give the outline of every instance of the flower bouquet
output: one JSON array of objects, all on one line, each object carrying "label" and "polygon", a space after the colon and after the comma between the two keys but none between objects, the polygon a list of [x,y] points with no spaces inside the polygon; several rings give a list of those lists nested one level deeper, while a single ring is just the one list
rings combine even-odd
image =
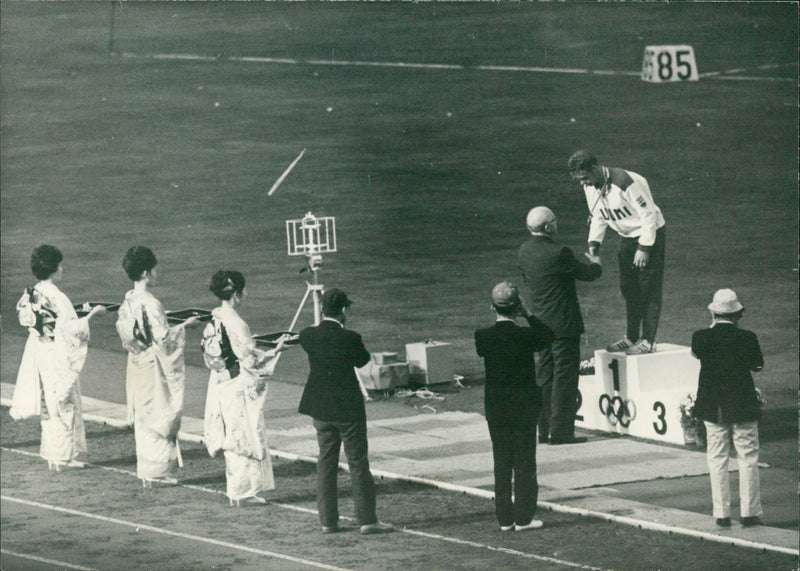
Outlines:
[{"label": "flower bouquet", "polygon": [[684,440],[685,444],[696,444],[701,448],[705,446],[705,426],[701,420],[695,416],[696,397],[695,393],[689,393],[679,402],[679,408],[681,415],[680,421],[684,434]]}]

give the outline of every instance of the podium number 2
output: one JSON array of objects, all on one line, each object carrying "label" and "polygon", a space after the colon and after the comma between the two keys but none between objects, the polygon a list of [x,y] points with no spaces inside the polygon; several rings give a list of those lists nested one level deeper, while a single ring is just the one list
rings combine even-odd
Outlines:
[{"label": "podium number 2", "polygon": [[665,416],[666,412],[665,405],[659,401],[656,401],[653,405],[653,409],[657,414],[657,418],[660,422],[661,426],[659,427],[657,422],[653,422],[653,427],[657,434],[664,435],[667,431],[667,424]]},{"label": "podium number 2", "polygon": [[666,51],[662,51],[657,54],[658,74],[661,80],[667,81],[672,79],[673,67],[676,67],[676,74],[679,79],[684,80],[690,78],[692,73],[691,60],[691,52],[688,50],[677,50],[675,53],[675,61],[673,66],[672,52]]}]

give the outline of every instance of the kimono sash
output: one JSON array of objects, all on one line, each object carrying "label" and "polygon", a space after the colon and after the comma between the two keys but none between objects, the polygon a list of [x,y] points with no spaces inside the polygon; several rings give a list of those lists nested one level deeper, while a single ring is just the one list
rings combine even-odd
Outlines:
[{"label": "kimono sash", "polygon": [[184,400],[185,368],[184,354],[185,342],[185,330],[181,327],[163,329],[164,338],[154,335],[152,322],[160,322],[156,312],[150,319],[144,305],[132,303],[127,297],[120,308],[116,328],[123,346],[130,354],[129,358],[139,363],[152,362],[152,402],[136,411],[133,404],[137,397],[133,393],[134,389],[129,378],[126,384],[129,423],[134,420],[134,416],[152,430],[168,440],[174,440],[180,428]]},{"label": "kimono sash", "polygon": [[[78,318],[68,298],[51,284],[42,288],[53,289],[49,296],[38,287],[27,288],[17,305],[18,316],[21,325],[28,328],[29,333],[17,377],[10,415],[15,419],[27,418],[41,414],[42,394],[50,416],[60,418],[67,428],[72,426],[76,403],[71,402],[73,391],[78,385],[80,372],[83,368],[88,351],[89,327],[87,318]],[[50,321],[48,316],[52,316],[54,320]]]}]

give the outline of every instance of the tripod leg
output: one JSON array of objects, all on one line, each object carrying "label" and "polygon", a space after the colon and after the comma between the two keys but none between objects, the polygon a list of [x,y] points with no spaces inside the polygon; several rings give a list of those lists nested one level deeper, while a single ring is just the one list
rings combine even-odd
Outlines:
[{"label": "tripod leg", "polygon": [[299,317],[299,316],[312,289],[310,285],[308,285],[307,289],[303,297],[295,314],[289,327],[288,331],[293,331]]}]

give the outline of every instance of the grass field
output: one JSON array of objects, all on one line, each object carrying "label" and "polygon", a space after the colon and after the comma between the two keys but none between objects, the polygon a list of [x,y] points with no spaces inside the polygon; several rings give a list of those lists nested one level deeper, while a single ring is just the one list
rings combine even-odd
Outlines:
[{"label": "grass field", "polygon": [[[756,378],[772,407],[795,406],[798,374],[798,167],[797,6],[792,3],[590,4],[444,3],[118,3],[112,15],[111,2],[7,2],[0,7],[2,273],[0,283],[7,333],[17,334],[13,307],[23,287],[31,283],[28,256],[38,243],[55,243],[65,254],[63,290],[74,300],[119,300],[130,285],[119,266],[126,248],[138,243],[152,247],[158,256],[161,282],[155,292],[169,309],[213,306],[207,286],[211,273],[222,266],[246,273],[250,297],[243,314],[256,332],[286,328],[305,289],[302,260],[286,256],[284,221],[312,213],[337,217],[339,252],[325,256],[322,283],[346,289],[356,301],[351,323],[373,351],[402,351],[406,343],[432,338],[455,344],[457,372],[480,384],[483,367],[474,352],[472,330],[491,322],[487,292],[502,278],[519,280],[514,253],[527,234],[523,218],[530,207],[544,203],[557,211],[562,241],[579,252],[584,248],[586,208],[580,189],[568,179],[566,160],[576,148],[589,148],[604,162],[646,175],[667,221],[667,273],[659,340],[688,345],[692,331],[708,324],[706,306],[716,288],[734,287],[747,308],[743,325],[758,332],[768,367]],[[624,308],[618,289],[614,236],[608,235],[602,280],[579,288],[587,329],[584,359],[624,331]],[[686,42],[694,47],[700,73],[722,72],[693,83],[653,85],[625,73],[639,71],[644,45]],[[93,344],[118,348],[111,317],[93,324]],[[559,68],[619,72],[608,74],[484,70],[481,65]],[[265,192],[303,148],[307,154],[272,197]],[[366,66],[351,62],[448,64],[451,68]],[[230,59],[244,56],[292,59],[297,63],[261,63]],[[158,59],[158,53],[211,56],[204,60]],[[303,367],[300,354],[286,359]]]}]

